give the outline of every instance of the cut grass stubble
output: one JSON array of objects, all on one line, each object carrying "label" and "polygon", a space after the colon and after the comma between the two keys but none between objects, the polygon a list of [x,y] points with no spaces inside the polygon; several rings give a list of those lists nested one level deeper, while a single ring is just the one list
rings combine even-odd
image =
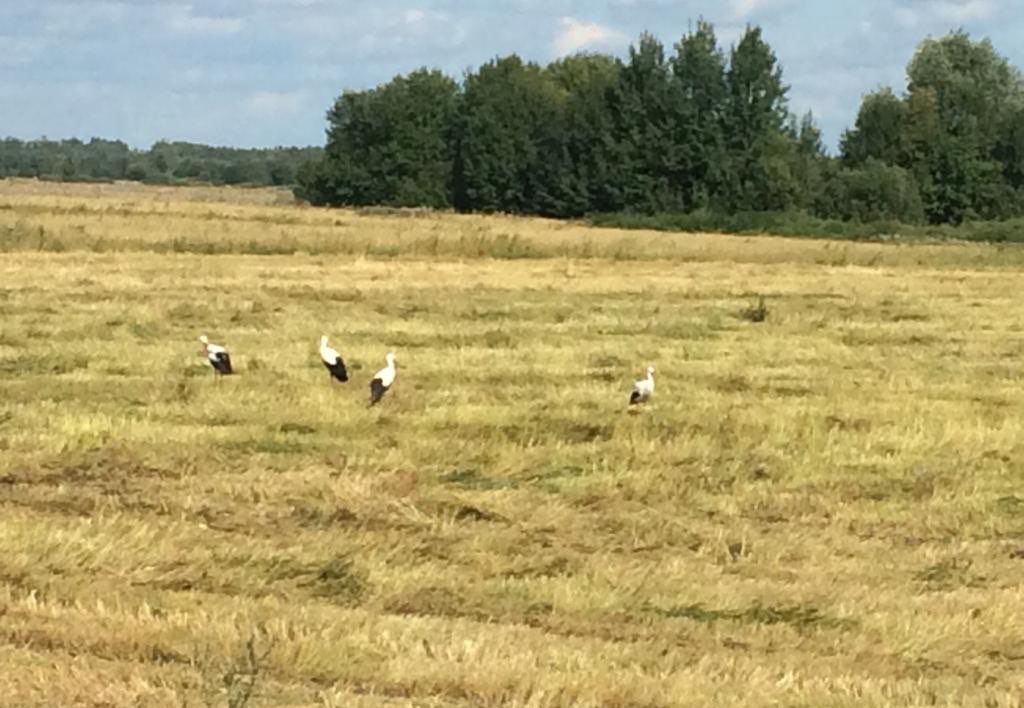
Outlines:
[{"label": "cut grass stubble", "polygon": [[[826,705],[1020,705],[1024,578],[1019,357],[1024,348],[1015,257],[980,246],[906,246],[630,233],[629,237],[536,220],[477,217],[372,215],[149,196],[3,193],[0,228],[43,229],[63,246],[8,240],[0,257],[0,635],[0,694],[17,705],[507,705],[511,706]],[[240,373],[216,385],[194,339],[201,331],[229,346]],[[398,380],[379,407],[366,409],[366,383],[391,348],[398,352]],[[330,384],[315,351],[321,333],[329,333],[353,372],[350,384]],[[653,363],[660,377],[653,402],[637,415],[626,415],[630,383]]]}]

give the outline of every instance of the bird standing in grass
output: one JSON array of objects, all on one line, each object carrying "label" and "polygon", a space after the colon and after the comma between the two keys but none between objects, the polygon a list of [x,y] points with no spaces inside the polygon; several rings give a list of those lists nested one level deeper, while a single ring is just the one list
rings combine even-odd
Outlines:
[{"label": "bird standing in grass", "polygon": [[646,378],[636,381],[635,382],[630,396],[629,403],[631,405],[639,404],[647,402],[653,394],[655,387],[655,383],[654,374],[656,369],[652,366],[647,368],[646,374]]},{"label": "bird standing in grass", "polygon": [[386,391],[390,388],[394,381],[396,376],[395,359],[395,353],[388,352],[385,357],[387,365],[376,373],[370,383],[370,406],[374,405],[380,401]]},{"label": "bird standing in grass", "polygon": [[328,335],[322,335],[320,342],[319,352],[322,361],[329,372],[330,379],[344,382],[348,382],[348,374],[345,364],[338,351],[328,345]]},{"label": "bird standing in grass", "polygon": [[210,343],[206,335],[201,335],[198,340],[205,346],[203,350],[209,362],[217,375],[231,375],[233,372],[230,356],[225,348],[219,345]]}]

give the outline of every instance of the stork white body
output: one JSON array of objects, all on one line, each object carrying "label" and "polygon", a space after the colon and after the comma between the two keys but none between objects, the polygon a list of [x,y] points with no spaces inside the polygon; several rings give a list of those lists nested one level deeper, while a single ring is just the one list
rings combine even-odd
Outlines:
[{"label": "stork white body", "polygon": [[229,375],[233,373],[230,356],[225,347],[209,342],[207,335],[201,335],[198,340],[203,344],[204,352],[210,364],[213,368],[216,374],[223,375]]},{"label": "stork white body", "polygon": [[328,345],[328,335],[322,335],[320,342],[319,353],[322,361],[329,372],[330,378],[337,381],[344,382],[348,381],[348,374],[344,363],[338,351]]},{"label": "stork white body", "polygon": [[655,383],[654,374],[656,369],[652,366],[647,368],[646,378],[635,381],[629,400],[630,405],[640,404],[648,401],[653,394],[655,387]]},{"label": "stork white body", "polygon": [[387,365],[376,373],[370,383],[370,406],[374,405],[380,401],[384,394],[391,386],[394,382],[396,376],[395,357],[394,353],[388,352],[385,358]]}]

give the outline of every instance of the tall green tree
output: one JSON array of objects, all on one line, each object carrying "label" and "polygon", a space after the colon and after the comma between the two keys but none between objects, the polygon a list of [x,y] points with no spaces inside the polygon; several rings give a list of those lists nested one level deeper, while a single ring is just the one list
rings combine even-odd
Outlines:
[{"label": "tall green tree", "polygon": [[1012,187],[1006,180],[1006,167],[998,162],[1005,133],[999,133],[1013,122],[1009,119],[1024,103],[1024,88],[1019,73],[1004,58],[997,54],[988,40],[974,41],[964,32],[958,31],[941,38],[924,40],[908,66],[908,141],[911,152],[909,165],[920,183],[926,211],[930,220],[937,223],[958,223],[966,219],[995,218],[1007,215],[1007,209],[1015,203]]},{"label": "tall green tree", "polygon": [[607,212],[615,210],[615,201],[608,188],[612,177],[619,168],[612,156],[613,117],[609,109],[608,94],[617,84],[619,73],[619,63],[609,56],[597,54],[578,54],[554,62],[546,68],[563,93],[564,149],[567,163],[560,174],[560,190],[566,216],[577,216],[590,212]]},{"label": "tall green tree", "polygon": [[513,55],[488,62],[466,78],[461,110],[455,131],[454,204],[460,210],[513,212],[559,216],[565,213],[564,175],[569,163],[565,148],[563,110],[565,94],[551,74],[535,64],[523,62],[518,56]]},{"label": "tall green tree", "polygon": [[609,205],[618,210],[626,209],[647,212],[682,210],[684,204],[677,178],[685,157],[676,136],[683,105],[682,92],[674,80],[662,44],[652,35],[644,33],[636,45],[630,47],[628,60],[621,66],[617,83],[608,93],[612,122],[611,142],[609,148],[610,161],[618,167],[611,177],[608,193]]},{"label": "tall green tree", "polygon": [[686,34],[675,46],[676,53],[672,60],[673,78],[681,93],[680,113],[677,119],[675,138],[684,167],[676,174],[684,208],[689,210],[708,206],[712,196],[719,190],[725,175],[725,140],[723,122],[728,95],[728,85],[726,75],[726,58],[719,48],[713,25],[701,19],[694,30]]},{"label": "tall green tree", "polygon": [[1024,104],[1024,85],[1019,72],[1003,57],[997,53],[989,40],[973,41],[965,31],[957,31],[941,38],[930,38],[921,43],[907,68],[908,92],[911,96],[922,90],[934,92],[939,121],[945,133],[977,146],[990,146],[996,141],[1003,116]]},{"label": "tall green tree", "polygon": [[790,141],[790,174],[795,186],[793,206],[805,210],[814,210],[821,204],[827,181],[834,176],[834,171],[830,169],[830,159],[826,156],[821,131],[815,122],[813,113],[809,111],[798,120],[791,116],[788,130]]},{"label": "tall green tree", "polygon": [[860,165],[872,158],[888,164],[906,166],[909,155],[906,142],[908,135],[908,105],[887,87],[866,95],[863,99],[853,128],[844,131],[840,143],[840,154],[844,165],[852,167]]},{"label": "tall green tree", "polygon": [[459,100],[459,86],[441,72],[421,69],[369,91],[347,92],[338,98],[328,114],[327,142],[322,165],[301,170],[302,191],[318,202],[335,205],[370,205],[447,207],[452,204],[451,189],[452,154],[450,135]]},{"label": "tall green tree", "polygon": [[[993,150],[993,155],[1002,167],[1003,177],[1006,181],[1007,185],[1017,193],[1017,199],[1020,203],[1020,194],[1024,187],[1024,107],[1013,107],[1003,118],[999,132],[999,136]],[[1022,208],[1018,206],[1015,210],[1019,214]]]},{"label": "tall green tree", "polygon": [[727,96],[721,125],[726,139],[728,170],[723,191],[723,205],[729,210],[747,211],[782,210],[791,207],[796,187],[788,164],[790,143],[785,132],[788,115],[786,95],[789,87],[782,81],[782,70],[774,52],[764,39],[760,28],[749,27],[731,52],[727,80]]}]

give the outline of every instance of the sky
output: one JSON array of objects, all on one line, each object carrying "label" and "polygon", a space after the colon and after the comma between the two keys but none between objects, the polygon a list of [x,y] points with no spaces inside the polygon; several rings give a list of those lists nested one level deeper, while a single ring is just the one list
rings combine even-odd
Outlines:
[{"label": "sky", "polygon": [[760,25],[782,64],[793,112],[813,111],[828,148],[834,151],[842,130],[853,122],[862,94],[886,85],[903,90],[906,65],[920,40],[962,27],[977,38],[990,37],[999,52],[1024,68],[1024,14],[1014,7],[1020,0],[746,0],[374,0],[34,0],[30,2],[0,1],[0,135],[22,138],[118,138],[140,149],[164,138],[232,146],[323,145],[326,111],[343,89],[366,89],[424,65],[457,76],[495,57],[511,53],[542,63],[579,51],[598,51],[624,56],[643,30],[656,35],[669,49],[701,17],[714,23],[723,49],[734,43],[748,24]]}]

